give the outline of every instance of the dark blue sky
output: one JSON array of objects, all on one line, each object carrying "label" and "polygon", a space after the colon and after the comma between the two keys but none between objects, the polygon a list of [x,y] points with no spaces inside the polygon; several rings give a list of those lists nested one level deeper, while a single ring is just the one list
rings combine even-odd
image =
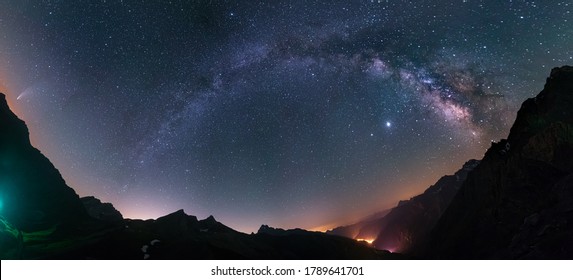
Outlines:
[{"label": "dark blue sky", "polygon": [[52,160],[69,184],[81,195],[93,195],[113,203],[126,217],[153,218],[181,209],[201,218],[211,214],[224,223],[243,231],[255,231],[261,223],[282,227],[320,228],[341,223],[391,206],[418,193],[445,174],[451,174],[470,158],[480,158],[491,141],[505,137],[521,102],[539,92],[552,67],[573,63],[573,1],[427,1],[370,0],[334,1],[0,1],[0,89],[7,94],[11,106],[30,127],[33,143]]}]

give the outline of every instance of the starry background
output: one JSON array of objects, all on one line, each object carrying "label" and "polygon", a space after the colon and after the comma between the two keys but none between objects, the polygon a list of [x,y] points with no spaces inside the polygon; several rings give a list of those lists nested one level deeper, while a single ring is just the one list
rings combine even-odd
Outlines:
[{"label": "starry background", "polygon": [[0,90],[7,94],[11,108],[29,124],[33,144],[46,154],[80,196],[92,195],[113,203],[127,218],[154,218],[181,209],[202,219],[211,214],[224,223],[244,232],[256,231],[260,224],[289,228],[325,229],[389,207],[422,191],[443,175],[455,173],[468,158],[481,158],[491,141],[505,137],[522,101],[540,92],[551,67],[573,64],[573,1],[386,0],[308,1],[104,1],[56,1],[0,0]]}]

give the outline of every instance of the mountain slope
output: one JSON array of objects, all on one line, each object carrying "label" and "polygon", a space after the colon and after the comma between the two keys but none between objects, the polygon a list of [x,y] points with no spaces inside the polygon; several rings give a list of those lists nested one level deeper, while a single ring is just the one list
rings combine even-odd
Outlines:
[{"label": "mountain slope", "polygon": [[470,160],[464,164],[462,168],[453,175],[448,175],[441,178],[433,185],[428,188],[424,193],[414,197],[407,201],[403,201],[388,214],[383,219],[384,226],[379,233],[373,243],[376,248],[404,253],[409,251],[412,247],[423,239],[435,225],[443,213],[446,209],[466,178],[468,173],[480,162],[476,160]]},{"label": "mountain slope", "polygon": [[382,212],[381,216],[376,218],[366,219],[360,222],[347,226],[336,228],[326,233],[357,239],[370,240],[375,247],[382,250],[389,250],[393,252],[408,252],[413,245],[421,241],[434,226],[466,178],[468,173],[480,162],[476,160],[470,160],[464,164],[462,168],[452,175],[447,175],[439,179],[435,184],[431,186],[423,193],[405,201],[400,201],[396,207]]},{"label": "mountain slope", "polygon": [[526,100],[519,111],[508,138],[492,145],[481,162],[468,176],[466,181],[432,232],[427,242],[416,250],[419,255],[425,258],[466,259],[513,258],[573,258],[573,67],[565,66],[553,69],[544,88],[537,97]]},{"label": "mountain slope", "polygon": [[62,225],[86,218],[87,214],[78,196],[73,189],[67,186],[58,171],[49,160],[30,144],[28,129],[23,121],[10,111],[4,95],[0,92],[0,199],[2,203],[0,214],[8,222],[23,231],[31,231],[44,230],[57,225]]}]

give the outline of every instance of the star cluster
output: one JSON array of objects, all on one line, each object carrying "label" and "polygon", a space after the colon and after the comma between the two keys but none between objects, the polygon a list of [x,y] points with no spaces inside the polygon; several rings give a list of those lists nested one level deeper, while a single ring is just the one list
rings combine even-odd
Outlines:
[{"label": "star cluster", "polygon": [[573,63],[573,3],[569,1],[385,0],[322,1],[3,1],[0,13],[0,88],[8,94],[11,107],[28,123],[33,141],[51,160],[80,195],[94,195],[111,202],[127,217],[153,218],[182,208],[199,217],[210,215],[239,230],[254,231],[261,223],[282,227],[314,228],[342,223],[387,207],[422,191],[442,175],[454,173],[467,159],[481,157],[492,141],[506,136],[521,102],[540,90],[551,67]]}]

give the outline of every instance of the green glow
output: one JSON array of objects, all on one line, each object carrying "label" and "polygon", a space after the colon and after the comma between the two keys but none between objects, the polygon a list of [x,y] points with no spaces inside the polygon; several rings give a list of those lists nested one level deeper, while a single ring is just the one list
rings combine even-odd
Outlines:
[{"label": "green glow", "polygon": [[3,207],[3,201],[0,197],[0,213],[2,211]]}]

